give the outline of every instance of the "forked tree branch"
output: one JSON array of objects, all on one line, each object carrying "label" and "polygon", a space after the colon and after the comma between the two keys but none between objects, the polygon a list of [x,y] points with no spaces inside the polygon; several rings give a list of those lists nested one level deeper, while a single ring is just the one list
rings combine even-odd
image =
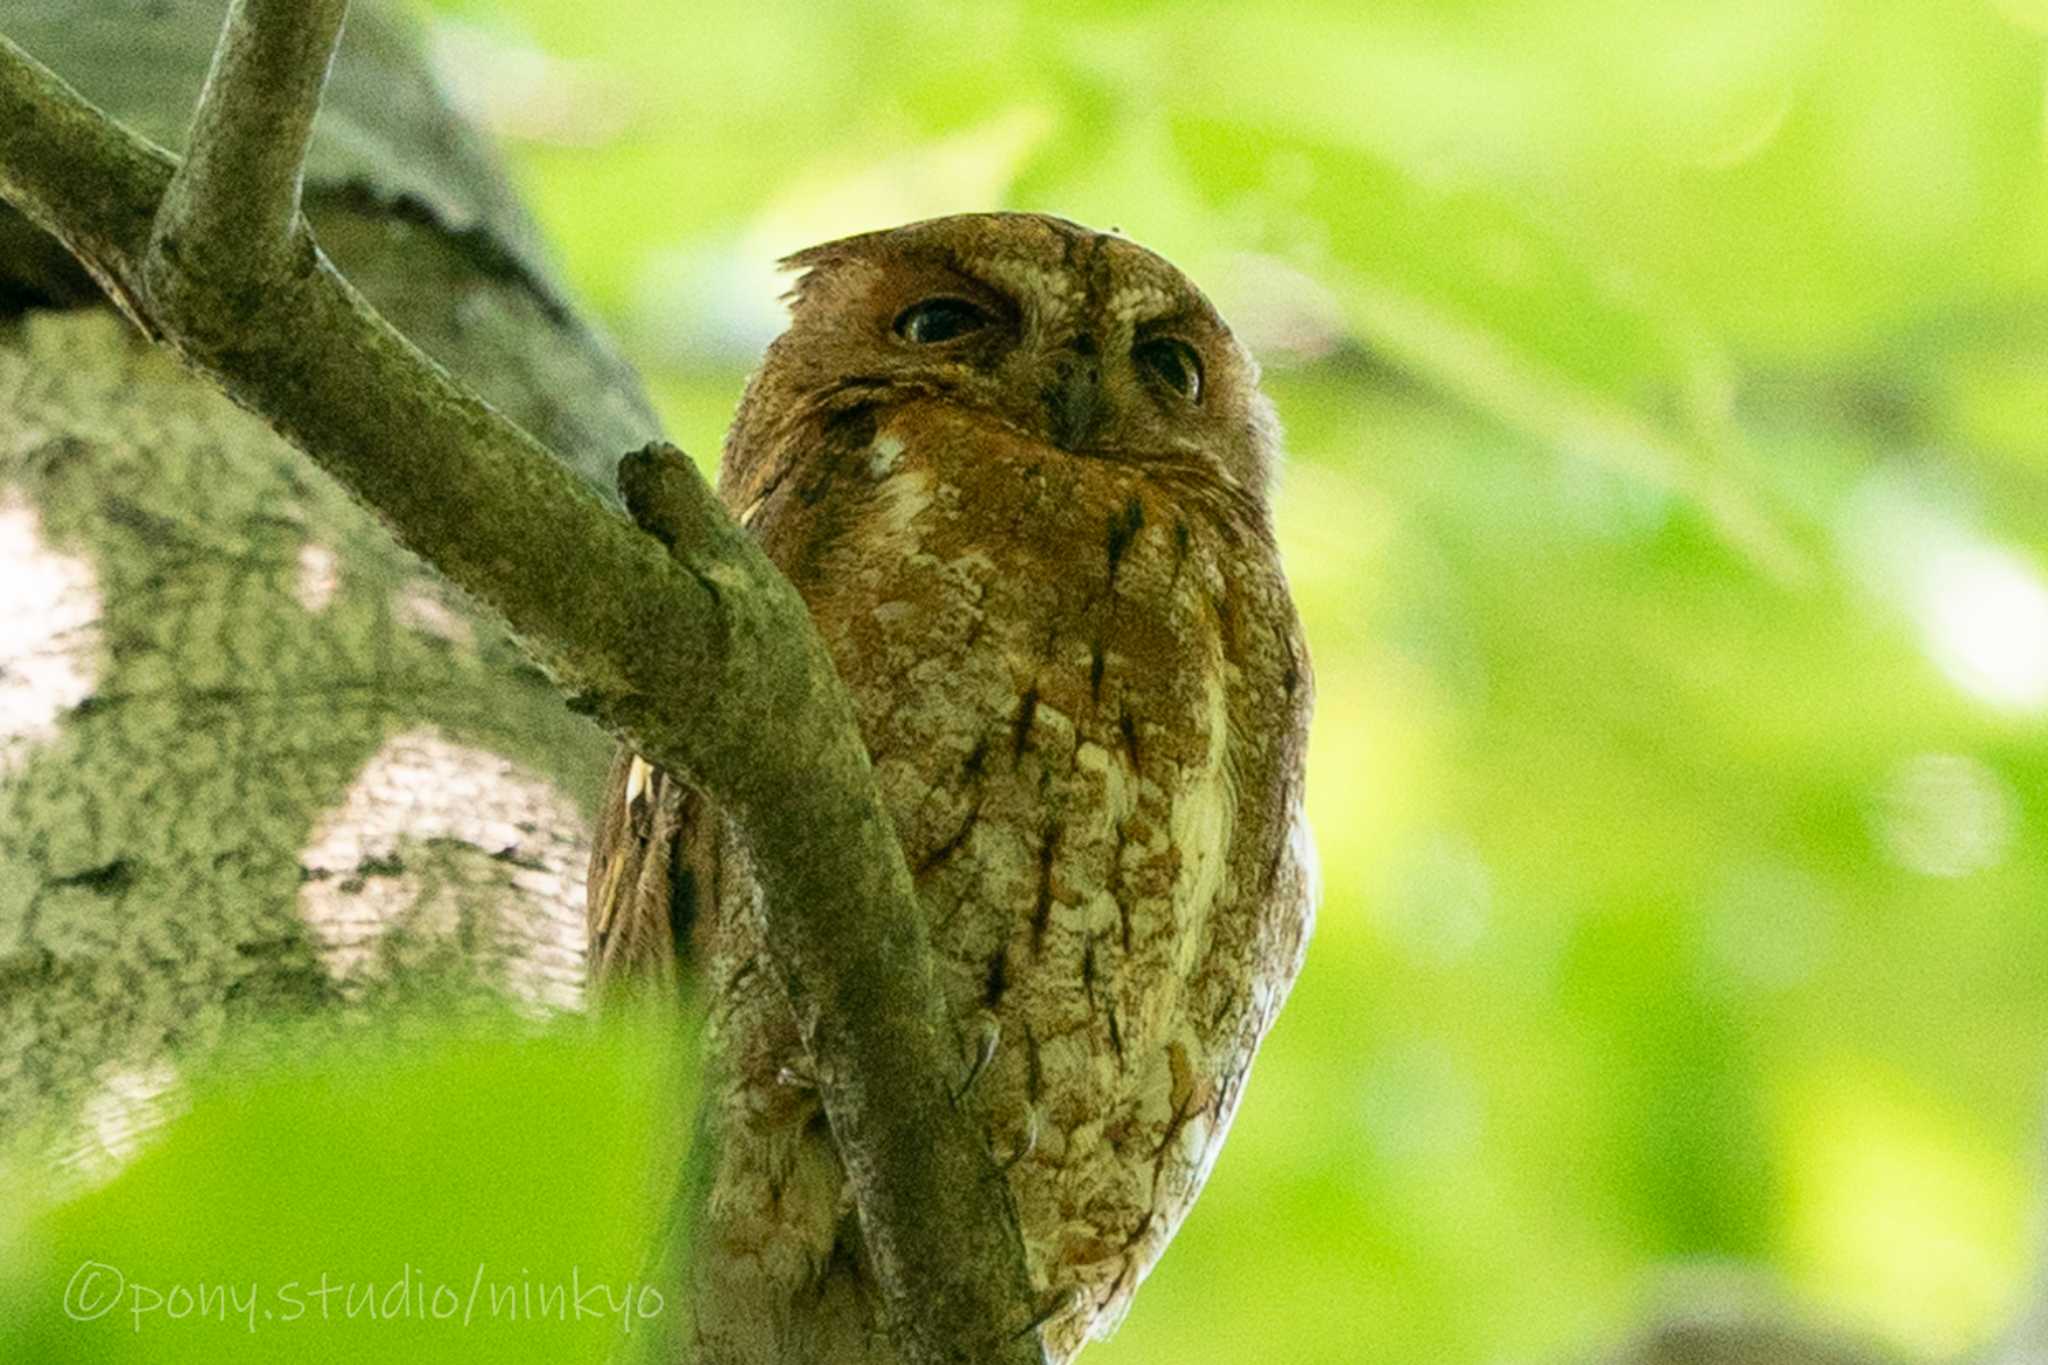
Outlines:
[{"label": "forked tree branch", "polygon": [[961,1065],[937,983],[934,952],[844,689],[797,593],[724,513],[692,465],[671,448],[653,445],[621,462],[621,487],[641,526],[623,519],[538,442],[456,381],[385,322],[322,257],[297,206],[303,154],[347,0],[235,0],[216,51],[184,163],[122,128],[0,35],[0,196],[68,245],[131,318],[279,430],[373,509],[400,540],[500,615],[571,698],[649,759],[702,785],[735,819],[763,879],[771,950],[802,1027],[902,1358],[909,1362],[1041,1362],[1036,1312],[1005,1184],[972,1121],[952,1101]]},{"label": "forked tree branch", "polygon": [[348,0],[246,0],[231,8],[194,116],[186,159],[176,169],[156,215],[151,247],[159,251],[179,247],[178,261],[156,260],[150,266],[159,288],[172,287],[181,274],[230,286],[236,279],[259,284],[283,273],[303,231],[300,213],[303,169],[320,100],[346,14]]}]

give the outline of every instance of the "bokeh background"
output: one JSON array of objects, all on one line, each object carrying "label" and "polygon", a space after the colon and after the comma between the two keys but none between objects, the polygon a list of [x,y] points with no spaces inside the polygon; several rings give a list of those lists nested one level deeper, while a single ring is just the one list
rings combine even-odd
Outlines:
[{"label": "bokeh background", "polygon": [[2048,982],[2048,237],[2042,0],[1413,1],[1409,3],[828,4],[449,0],[431,7],[442,69],[505,146],[568,274],[645,371],[679,442],[711,460],[756,350],[777,327],[775,256],[833,235],[964,208],[1028,207],[1120,229],[1184,265],[1260,352],[1291,440],[1278,520],[1315,657],[1319,701],[1309,784],[1327,891],[1305,976],[1268,1045],[1211,1189],[1100,1362],[1501,1361],[1568,1356],[1729,1266],[1757,1269],[1800,1307],[1925,1355],[1983,1344],[2017,1311],[2028,1279]]},{"label": "bokeh background", "polygon": [[2018,1311],[2029,1273],[2048,996],[2048,224],[2041,0],[1722,0],[1704,6],[1588,0],[937,5],[448,0],[432,7],[443,69],[508,150],[568,273],[646,371],[678,441],[712,459],[750,359],[777,326],[775,256],[832,235],[950,211],[1009,205],[1118,227],[1184,265],[1260,352],[1291,440],[1278,520],[1315,657],[1319,700],[1309,786],[1327,884],[1316,940],[1206,1197],[1099,1362],[1553,1360],[1615,1336],[1642,1313],[1753,1269],[1800,1308],[1926,1356],[1983,1345]]},{"label": "bokeh background", "polygon": [[[1309,786],[1326,879],[1318,936],[1206,1195],[1098,1364],[1565,1361],[1615,1338],[1664,1304],[1755,1293],[1928,1360],[1988,1346],[2028,1298],[2048,1049],[2048,145],[2043,136],[2048,0],[1563,0],[1030,4],[417,0],[446,80],[503,145],[570,281],[644,371],[675,439],[709,464],[753,358],[778,326],[776,256],[834,235],[965,208],[1035,208],[1122,230],[1185,266],[1260,354],[1291,440],[1277,515],[1315,659],[1319,700]],[[552,1243],[622,1235],[637,1195],[612,1172],[601,1207],[537,1174],[590,1161],[533,1138],[528,1185],[447,1155],[431,1176],[484,1207],[517,1185],[522,1213],[585,1201]],[[247,1150],[251,1126],[180,1136],[147,1178],[195,1205],[320,1131],[299,1092],[294,1143]],[[594,1062],[572,1049],[526,1073],[532,1132]],[[429,1077],[436,1103],[503,1080],[490,1059],[467,1080]],[[73,1218],[78,1246],[125,1217],[117,1199]],[[467,1206],[390,1214],[474,1231]]]}]

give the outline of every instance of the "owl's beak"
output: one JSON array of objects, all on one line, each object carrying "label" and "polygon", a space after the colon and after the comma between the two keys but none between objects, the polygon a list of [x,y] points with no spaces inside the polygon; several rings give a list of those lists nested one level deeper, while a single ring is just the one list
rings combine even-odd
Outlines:
[{"label": "owl's beak", "polygon": [[1073,452],[1092,446],[1106,415],[1099,358],[1094,337],[1084,334],[1074,339],[1054,362],[1052,383],[1042,392],[1053,444]]}]

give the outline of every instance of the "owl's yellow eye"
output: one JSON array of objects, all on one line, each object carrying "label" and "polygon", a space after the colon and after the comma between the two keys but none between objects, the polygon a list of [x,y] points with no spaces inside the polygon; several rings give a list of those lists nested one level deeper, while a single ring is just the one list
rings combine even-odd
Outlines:
[{"label": "owl's yellow eye", "polygon": [[1203,383],[1203,372],[1199,356],[1188,343],[1172,337],[1156,337],[1139,343],[1133,348],[1132,357],[1138,367],[1163,383],[1190,402],[1200,401]]},{"label": "owl's yellow eye", "polygon": [[937,297],[922,301],[905,310],[895,321],[895,332],[906,340],[918,344],[934,344],[952,340],[987,327],[993,321],[988,313],[974,304],[956,297]]}]

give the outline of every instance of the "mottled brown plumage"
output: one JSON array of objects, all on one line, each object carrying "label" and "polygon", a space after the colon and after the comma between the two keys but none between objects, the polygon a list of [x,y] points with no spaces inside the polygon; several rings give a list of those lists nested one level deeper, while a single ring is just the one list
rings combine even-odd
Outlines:
[{"label": "mottled brown plumage", "polygon": [[[1302,754],[1310,702],[1308,663],[1277,558],[1267,500],[1276,433],[1252,363],[1200,293],[1171,264],[1126,240],[1034,214],[943,218],[801,252],[790,329],[771,346],[728,438],[719,492],[803,595],[847,684],[935,938],[976,1104],[1008,1174],[1035,1279],[1058,1307],[1043,1331],[1054,1361],[1113,1326],[1207,1178],[1255,1051],[1297,972],[1312,916],[1312,858],[1302,820]],[[889,1361],[873,1318],[855,1223],[787,1005],[763,958],[759,906],[742,848],[698,795],[624,754],[616,765],[590,881],[593,966],[607,979],[666,978],[684,931],[705,961],[718,1066],[708,1130],[715,1135],[696,1304],[704,1360]]]}]

